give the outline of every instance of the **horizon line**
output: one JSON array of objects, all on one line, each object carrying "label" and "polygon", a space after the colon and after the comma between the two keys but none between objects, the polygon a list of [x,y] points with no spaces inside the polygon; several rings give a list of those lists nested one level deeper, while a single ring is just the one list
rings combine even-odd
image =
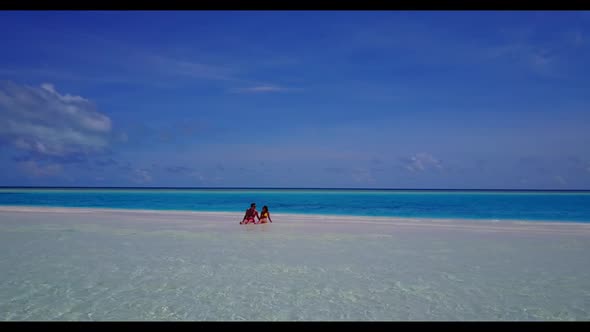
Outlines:
[{"label": "horizon line", "polygon": [[0,186],[0,189],[170,189],[189,190],[193,189],[224,190],[311,190],[360,190],[383,191],[525,191],[574,192],[581,192],[590,191],[590,189],[504,189],[500,188],[494,189],[484,188],[474,189],[460,188],[462,189],[438,188],[346,188],[342,187],[338,188],[320,187],[171,187],[161,186],[149,187],[145,186],[141,187],[125,186],[45,186]]}]

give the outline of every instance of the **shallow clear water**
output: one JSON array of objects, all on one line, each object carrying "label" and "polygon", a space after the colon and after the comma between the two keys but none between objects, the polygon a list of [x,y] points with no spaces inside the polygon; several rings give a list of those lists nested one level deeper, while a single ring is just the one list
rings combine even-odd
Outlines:
[{"label": "shallow clear water", "polygon": [[369,216],[385,216],[476,219],[507,219],[565,221],[590,222],[590,192],[522,192],[500,191],[421,191],[371,190],[339,190],[237,189],[233,190],[223,189],[159,189],[15,189],[5,188],[0,190],[0,205],[79,207],[134,209],[213,211],[224,211],[243,212],[251,202],[256,202],[260,208],[264,205],[268,205],[273,213],[290,213],[313,214]]},{"label": "shallow clear water", "polygon": [[394,227],[383,224],[373,227],[358,225],[321,227],[312,222],[300,223],[285,219],[272,224],[239,226],[233,219],[223,223],[216,219],[146,214],[135,218],[116,213],[94,214],[26,213],[0,212],[0,320],[417,320],[589,320],[590,313],[590,243],[588,234],[571,235],[516,232],[498,232]]}]

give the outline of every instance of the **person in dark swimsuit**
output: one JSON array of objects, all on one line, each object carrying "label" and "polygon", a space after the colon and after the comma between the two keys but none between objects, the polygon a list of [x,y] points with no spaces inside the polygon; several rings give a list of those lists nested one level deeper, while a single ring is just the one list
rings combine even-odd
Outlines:
[{"label": "person in dark swimsuit", "polygon": [[256,223],[255,217],[256,219],[257,217],[259,221],[260,220],[260,216],[259,215],[257,210],[256,212],[256,204],[252,203],[250,208],[247,210],[243,219],[239,224],[243,224]]}]

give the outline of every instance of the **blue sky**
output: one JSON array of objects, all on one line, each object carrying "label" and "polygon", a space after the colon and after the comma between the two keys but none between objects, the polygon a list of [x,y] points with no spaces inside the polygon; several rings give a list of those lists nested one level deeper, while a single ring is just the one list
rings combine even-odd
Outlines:
[{"label": "blue sky", "polygon": [[2,11],[0,21],[0,186],[123,186],[276,187],[590,189],[590,16],[588,12],[528,12],[262,11],[110,12]]}]

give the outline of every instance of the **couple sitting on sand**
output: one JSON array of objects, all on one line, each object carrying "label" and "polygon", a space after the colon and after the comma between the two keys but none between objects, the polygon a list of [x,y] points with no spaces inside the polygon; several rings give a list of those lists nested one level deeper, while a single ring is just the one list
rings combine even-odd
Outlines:
[{"label": "couple sitting on sand", "polygon": [[[270,217],[269,211],[267,206],[263,206],[262,211],[260,216],[258,213],[258,211],[256,211],[256,204],[252,203],[250,208],[247,210],[243,219],[240,223],[241,224],[250,224],[248,223],[261,224],[267,223],[270,221],[272,224],[272,221]],[[258,219],[258,222],[256,222],[255,217],[259,218]]]}]

